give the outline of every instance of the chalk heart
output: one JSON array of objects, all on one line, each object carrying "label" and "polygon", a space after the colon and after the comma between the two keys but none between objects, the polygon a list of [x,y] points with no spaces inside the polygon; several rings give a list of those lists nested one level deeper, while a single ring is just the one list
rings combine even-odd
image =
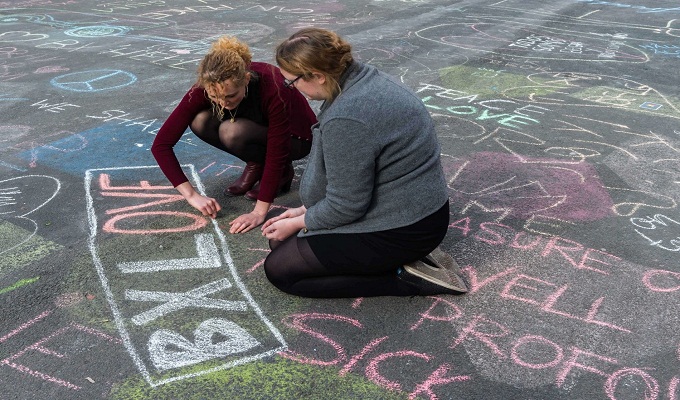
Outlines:
[{"label": "chalk heart", "polygon": [[0,215],[11,215],[17,217],[24,217],[43,207],[56,196],[60,189],[60,181],[54,177],[41,175],[28,175],[24,176],[0,180]]},{"label": "chalk heart", "polygon": [[[242,328],[233,322],[225,319],[214,318],[203,321],[194,332],[195,342],[191,342],[183,336],[173,331],[167,330],[158,330],[151,335],[148,344],[149,353],[154,366],[161,371],[192,365],[208,360],[244,352],[260,344],[255,338]],[[224,341],[212,342],[215,336],[219,338],[226,337]]]},{"label": "chalk heart", "polygon": [[16,226],[26,230],[28,232],[17,234],[13,233],[7,234],[0,233],[0,256],[4,253],[14,250],[31,239],[38,232],[38,223],[28,216],[51,201],[60,190],[60,181],[53,177],[38,175],[28,175],[0,181],[0,215],[4,218],[12,218],[11,223]]}]

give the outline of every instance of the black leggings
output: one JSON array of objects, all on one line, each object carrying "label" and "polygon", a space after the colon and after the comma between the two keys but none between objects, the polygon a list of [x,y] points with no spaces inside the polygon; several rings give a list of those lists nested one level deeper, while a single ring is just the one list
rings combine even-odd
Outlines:
[{"label": "black leggings", "polygon": [[[267,127],[245,118],[239,117],[232,123],[229,119],[222,121],[213,116],[210,110],[199,112],[192,122],[190,128],[195,135],[205,142],[217,148],[233,155],[246,162],[264,163],[266,154],[267,136]],[[298,160],[304,157],[310,152],[311,142],[291,137],[291,147],[289,161]]]},{"label": "black leggings", "polygon": [[304,237],[292,236],[282,242],[270,240],[271,251],[264,264],[266,276],[274,286],[287,293],[304,297],[333,298],[428,295],[419,288],[398,278],[397,273],[398,268],[405,264],[422,258],[438,246],[446,235],[449,222],[449,205],[447,201],[438,211],[409,226],[385,231],[355,234],[324,234]]}]

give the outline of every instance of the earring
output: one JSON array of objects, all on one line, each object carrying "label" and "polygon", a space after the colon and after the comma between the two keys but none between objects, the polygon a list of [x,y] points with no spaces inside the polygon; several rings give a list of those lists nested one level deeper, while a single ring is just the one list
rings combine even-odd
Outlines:
[{"label": "earring", "polygon": [[247,98],[248,96],[248,85],[246,85],[244,98]]}]

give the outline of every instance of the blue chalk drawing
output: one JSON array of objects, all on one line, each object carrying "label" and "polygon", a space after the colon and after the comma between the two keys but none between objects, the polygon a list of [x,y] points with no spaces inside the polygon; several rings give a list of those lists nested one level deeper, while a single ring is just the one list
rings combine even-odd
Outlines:
[{"label": "blue chalk drawing", "polygon": [[70,29],[64,32],[67,36],[82,37],[87,37],[91,38],[94,37],[117,36],[122,35],[126,33],[130,30],[128,27],[118,26],[114,26],[99,25],[95,26],[87,26]]},{"label": "blue chalk drawing", "polygon": [[69,91],[76,92],[94,92],[117,89],[133,84],[137,81],[137,77],[133,74],[124,71],[103,69],[104,70],[93,70],[70,73],[53,78],[50,82],[55,87]]},{"label": "blue chalk drawing", "polygon": [[664,105],[660,104],[651,102],[645,102],[640,105],[641,110],[642,109],[649,110],[658,110]]},{"label": "blue chalk drawing", "polygon": [[[144,165],[156,165],[155,160],[149,149],[156,135],[146,132],[140,132],[140,126],[114,123],[105,124],[49,143],[37,148],[21,152],[16,156],[27,161],[34,160],[38,165],[47,166],[74,176],[82,176],[85,170],[99,168],[103,166],[114,168]],[[173,148],[180,162],[195,164],[200,168],[213,162],[217,164],[209,173],[214,173],[219,170],[217,165],[243,165],[242,161],[231,155],[202,142],[193,145],[187,141],[181,141]],[[226,174],[227,179],[234,179]]]}]

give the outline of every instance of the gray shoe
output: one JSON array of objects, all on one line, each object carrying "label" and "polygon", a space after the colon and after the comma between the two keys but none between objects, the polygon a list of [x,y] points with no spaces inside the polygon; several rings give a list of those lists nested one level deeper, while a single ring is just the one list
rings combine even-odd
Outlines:
[{"label": "gray shoe", "polygon": [[420,260],[404,265],[404,271],[427,281],[454,291],[460,293],[465,293],[469,290],[465,282],[462,278],[462,271],[450,255],[444,252],[439,247],[426,256],[424,260]]}]

